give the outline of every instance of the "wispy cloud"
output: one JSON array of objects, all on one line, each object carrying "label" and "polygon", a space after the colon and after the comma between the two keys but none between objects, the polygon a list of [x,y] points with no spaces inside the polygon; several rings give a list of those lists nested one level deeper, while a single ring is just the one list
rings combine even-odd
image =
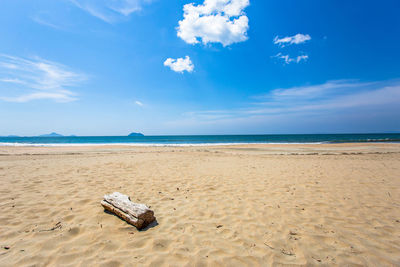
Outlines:
[{"label": "wispy cloud", "polygon": [[186,58],[181,58],[175,59],[169,58],[165,60],[164,65],[165,66],[169,67],[172,70],[179,73],[184,73],[182,72],[186,71],[190,73],[193,72],[194,68],[194,66],[189,56],[184,57]]},{"label": "wispy cloud", "polygon": [[76,93],[72,92],[68,88],[76,86],[87,78],[84,74],[74,72],[64,65],[39,58],[29,59],[0,54],[0,100],[11,102],[26,102],[41,99],[48,99],[60,102],[68,102],[76,100]]},{"label": "wispy cloud", "polygon": [[281,53],[276,54],[278,55],[272,56],[274,57],[283,60],[284,64],[296,63],[300,63],[302,61],[306,61],[308,59],[308,55],[300,55],[296,57],[293,58],[288,55],[284,55]]},{"label": "wispy cloud", "polygon": [[299,44],[304,43],[310,40],[311,40],[311,36],[308,34],[300,34],[300,33],[293,36],[289,36],[281,38],[280,39],[277,35],[274,39],[274,44],[276,44],[282,47],[283,47],[286,45]]},{"label": "wispy cloud", "polygon": [[38,15],[31,17],[32,20],[37,23],[45,26],[50,27],[57,30],[61,30],[65,29],[61,26],[51,22],[45,19]]},{"label": "wispy cloud", "polygon": [[122,18],[130,16],[133,13],[141,10],[143,5],[152,1],[153,0],[68,0],[78,7],[84,10],[90,14],[108,23],[114,23]]},{"label": "wispy cloud", "polygon": [[77,25],[75,23],[69,16],[69,12],[66,12],[61,14],[57,12],[44,11],[40,11],[30,16],[31,20],[36,23],[56,30],[67,31],[71,31],[75,29]]},{"label": "wispy cloud", "polygon": [[[171,122],[173,124],[210,125],[237,124],[242,125],[254,123],[258,128],[261,122],[279,124],[282,120],[286,123],[298,123],[304,121],[318,120],[324,124],[329,125],[328,121],[323,121],[327,118],[334,118],[339,121],[346,121],[349,114],[358,114],[357,116],[368,122],[368,118],[378,116],[378,119],[384,120],[389,116],[396,116],[394,111],[400,112],[400,80],[369,82],[362,82],[355,80],[335,80],[321,84],[272,90],[265,94],[251,97],[255,100],[251,103],[242,103],[242,108],[226,110],[213,110],[193,111],[183,114],[182,120]],[[397,119],[398,127],[400,127],[400,120]]]},{"label": "wispy cloud", "polygon": [[329,81],[323,84],[307,86],[296,87],[285,89],[277,89],[273,90],[269,93],[259,97],[260,102],[254,103],[256,107],[246,110],[246,113],[252,114],[261,113],[282,112],[287,113],[305,111],[313,111],[336,110],[346,108],[355,108],[363,106],[374,106],[379,105],[385,107],[381,105],[391,104],[400,102],[400,81],[366,82],[360,82],[356,80],[338,80],[336,81]]},{"label": "wispy cloud", "polygon": [[135,103],[137,106],[143,107],[145,105],[140,101],[136,100]]},{"label": "wispy cloud", "polygon": [[339,80],[328,81],[322,84],[311,85],[301,86],[289,88],[281,88],[275,89],[266,94],[255,97],[257,99],[262,99],[279,100],[291,98],[309,99],[324,98],[334,95],[339,95],[349,93],[354,93],[358,89],[363,88],[365,89],[373,87],[375,85],[379,85],[379,82],[360,82],[357,80],[343,79]]},{"label": "wispy cloud", "polygon": [[[289,36],[281,38],[280,39],[277,35],[274,39],[274,44],[278,45],[281,49],[285,47],[287,45],[297,44],[301,44],[311,40],[311,36],[307,34],[300,34],[300,33],[293,36]],[[272,57],[272,58],[276,58],[282,60],[284,64],[299,63],[303,61],[307,61],[309,57],[307,54],[304,54],[293,57],[288,54],[284,54],[280,52],[273,56]]]},{"label": "wispy cloud", "polygon": [[248,39],[247,35],[249,19],[244,12],[244,9],[250,4],[249,0],[204,0],[203,4],[196,5],[192,3],[184,5],[183,11],[184,11],[183,20],[179,21],[179,25],[177,28],[177,35],[187,43],[192,44],[196,44],[200,42],[204,44],[211,43],[221,43],[224,47],[235,43],[242,42]]}]

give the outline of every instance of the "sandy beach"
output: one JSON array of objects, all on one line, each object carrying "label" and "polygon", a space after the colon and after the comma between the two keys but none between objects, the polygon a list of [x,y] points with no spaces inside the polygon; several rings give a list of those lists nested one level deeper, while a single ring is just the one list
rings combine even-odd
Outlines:
[{"label": "sandy beach", "polygon": [[[84,146],[80,147],[0,147],[0,266],[268,266],[273,265],[400,266],[400,144],[365,144],[283,145],[254,145],[187,147]],[[132,201],[149,205],[157,218],[157,223],[141,232],[113,215],[105,213],[100,203],[104,195],[116,191],[130,195]]]}]

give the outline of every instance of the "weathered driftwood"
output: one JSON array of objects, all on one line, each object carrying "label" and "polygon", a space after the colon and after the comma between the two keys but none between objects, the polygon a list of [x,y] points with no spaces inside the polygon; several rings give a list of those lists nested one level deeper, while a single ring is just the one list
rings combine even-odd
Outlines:
[{"label": "weathered driftwood", "polygon": [[122,219],[140,229],[141,229],[147,226],[155,220],[154,213],[153,211],[149,209],[146,205],[142,204],[132,203],[128,195],[124,195],[118,192],[114,192],[113,194],[107,195],[104,196],[104,200],[101,201],[101,205],[107,210],[115,214]]}]

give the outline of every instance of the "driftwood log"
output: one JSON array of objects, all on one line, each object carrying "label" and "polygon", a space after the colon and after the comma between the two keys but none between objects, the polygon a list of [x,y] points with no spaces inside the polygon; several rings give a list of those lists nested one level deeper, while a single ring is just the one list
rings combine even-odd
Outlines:
[{"label": "driftwood log", "polygon": [[145,204],[139,204],[131,202],[129,196],[122,194],[118,192],[114,192],[113,194],[105,195],[103,200],[101,201],[101,205],[108,211],[115,214],[122,219],[138,228],[139,230],[146,227],[156,219],[154,216],[154,212],[148,208]]}]

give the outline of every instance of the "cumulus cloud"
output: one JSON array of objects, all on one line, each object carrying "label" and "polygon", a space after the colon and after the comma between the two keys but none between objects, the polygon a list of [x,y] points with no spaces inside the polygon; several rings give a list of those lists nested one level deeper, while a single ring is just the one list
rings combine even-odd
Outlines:
[{"label": "cumulus cloud", "polygon": [[306,61],[308,59],[308,55],[300,55],[296,57],[292,58],[288,55],[284,55],[281,53],[279,53],[273,57],[283,60],[284,64],[296,63],[300,63],[302,61]]},{"label": "cumulus cloud", "polygon": [[304,43],[310,40],[311,40],[311,36],[307,34],[300,34],[300,33],[293,36],[289,36],[281,38],[280,39],[277,35],[274,39],[274,44],[284,47],[286,45],[299,44]]},{"label": "cumulus cloud", "polygon": [[67,88],[76,86],[86,79],[86,75],[74,72],[67,67],[61,64],[37,58],[33,59],[27,59],[6,55],[0,54],[0,100],[11,102],[26,102],[41,99],[49,99],[58,102],[68,102],[76,100],[76,94]]},{"label": "cumulus cloud", "polygon": [[145,3],[151,2],[151,0],[69,0],[78,7],[84,10],[90,14],[108,23],[112,23],[122,18],[130,15],[135,12],[140,11]]},{"label": "cumulus cloud", "polygon": [[203,44],[214,43],[220,43],[224,46],[228,46],[234,43],[242,42],[248,39],[247,35],[249,19],[244,12],[244,10],[249,4],[249,0],[204,0],[203,4],[196,5],[193,3],[187,4],[183,6],[184,16],[183,20],[179,21],[179,25],[177,28],[177,35],[187,43],[192,44],[196,44],[202,42]]},{"label": "cumulus cloud", "polygon": [[190,73],[194,70],[194,66],[189,56],[184,57],[186,58],[180,58],[176,59],[168,58],[169,59],[165,60],[164,65],[165,66],[169,67],[170,69],[176,72],[182,73],[185,71],[186,71]]}]

